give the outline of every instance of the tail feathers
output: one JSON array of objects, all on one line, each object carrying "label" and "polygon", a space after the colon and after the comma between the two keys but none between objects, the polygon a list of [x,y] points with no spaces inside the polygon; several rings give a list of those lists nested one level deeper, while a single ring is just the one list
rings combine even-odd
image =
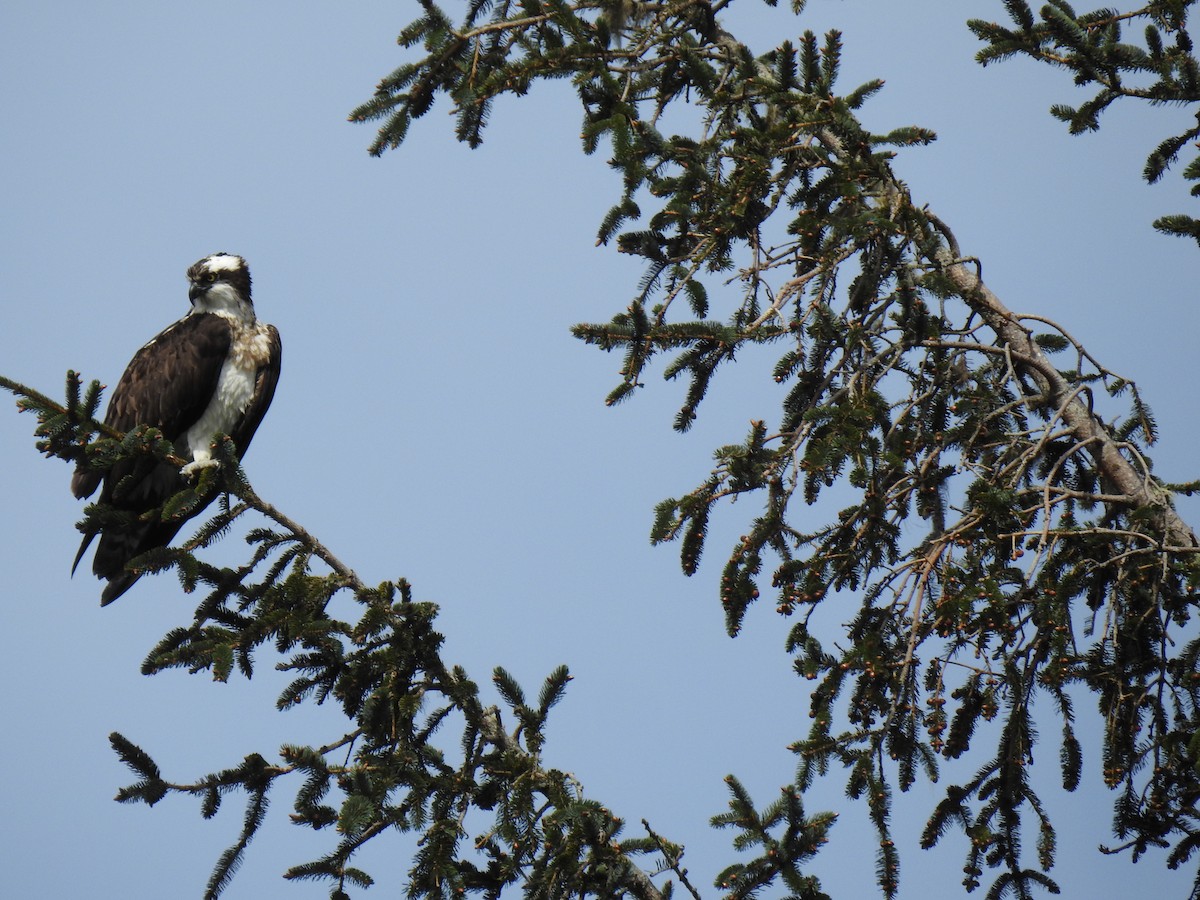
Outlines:
[{"label": "tail feathers", "polygon": [[139,524],[119,530],[102,531],[93,562],[93,571],[99,578],[106,579],[108,583],[102,592],[101,605],[105,606],[117,599],[139,579],[142,573],[133,571],[129,567],[130,562],[150,550],[168,545],[182,526],[181,522],[155,522]]},{"label": "tail feathers", "polygon": [[[140,521],[135,519],[121,524],[112,523],[85,534],[72,566],[72,575],[93,541],[99,535],[92,566],[93,574],[109,582],[102,591],[101,606],[108,605],[129,589],[141,575],[127,568],[131,561],[150,550],[167,545],[181,528],[183,521]],[[109,472],[99,501],[131,513],[151,511],[181,486],[178,470],[168,464],[147,460],[119,463]],[[72,478],[72,491],[81,498],[90,494],[105,477],[105,473],[78,469]]]},{"label": "tail feathers", "polygon": [[77,468],[71,479],[71,489],[74,496],[78,499],[83,499],[92,495],[103,479],[103,472]]},{"label": "tail feathers", "polygon": [[102,592],[100,606],[107,606],[127,591],[141,577],[141,573],[137,573],[129,571],[125,571],[111,578]]},{"label": "tail feathers", "polygon": [[86,533],[72,564],[71,573],[73,578],[80,561],[94,539],[98,532],[92,532]]},{"label": "tail feathers", "polygon": [[[72,574],[95,537],[100,534],[91,568],[96,576],[107,581],[101,596],[101,606],[110,604],[128,590],[143,574],[128,567],[131,562],[151,550],[169,545],[186,521],[201,514],[216,495],[211,495],[208,499],[190,512],[184,519],[158,520],[156,516],[147,516],[151,521],[134,520],[119,524],[113,523],[85,536],[73,563]],[[182,486],[177,469],[169,464],[156,464],[144,474],[135,469],[132,475],[118,479],[116,467],[108,477],[115,486],[111,491],[107,483],[99,501],[130,512],[145,514],[161,504]],[[73,488],[88,489],[90,472],[77,472],[72,481]]]}]

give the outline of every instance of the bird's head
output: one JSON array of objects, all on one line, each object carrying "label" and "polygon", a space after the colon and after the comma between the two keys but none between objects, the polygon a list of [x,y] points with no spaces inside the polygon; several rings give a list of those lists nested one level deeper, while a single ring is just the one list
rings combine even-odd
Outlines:
[{"label": "bird's head", "polygon": [[243,318],[253,318],[250,273],[245,260],[239,256],[223,252],[218,252],[202,259],[191,266],[186,273],[189,283],[189,298],[196,312],[223,312],[235,314]]}]

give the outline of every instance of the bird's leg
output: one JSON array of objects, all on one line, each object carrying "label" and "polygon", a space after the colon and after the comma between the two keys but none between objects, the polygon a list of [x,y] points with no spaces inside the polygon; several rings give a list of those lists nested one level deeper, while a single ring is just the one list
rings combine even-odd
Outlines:
[{"label": "bird's leg", "polygon": [[204,451],[195,451],[193,461],[181,467],[180,473],[185,479],[192,480],[197,477],[202,470],[210,468],[215,468],[219,466],[220,462],[212,458],[210,452]]}]

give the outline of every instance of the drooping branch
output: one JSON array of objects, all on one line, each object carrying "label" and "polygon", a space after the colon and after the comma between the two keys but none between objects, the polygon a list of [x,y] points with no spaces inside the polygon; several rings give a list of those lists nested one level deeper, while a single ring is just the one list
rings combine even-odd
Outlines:
[{"label": "drooping branch", "polygon": [[[1127,788],[1116,818],[1141,836],[1175,834],[1177,858],[1189,851],[1190,819],[1180,786],[1197,782],[1190,766],[1164,767],[1200,715],[1193,681],[1200,646],[1185,636],[1200,575],[1195,535],[1171,504],[1171,489],[1153,475],[1146,450],[1156,439],[1152,415],[1131,382],[1114,374],[1059,328],[1038,334],[994,294],[938,215],[914,202],[890,166],[897,149],[927,144],[935,135],[916,126],[875,135],[859,120],[860,108],[883,84],[877,79],[845,93],[835,89],[842,47],[839,33],[803,36],[757,56],[730,33],[710,3],[633,4],[614,30],[608,3],[576,0],[530,29],[515,28],[526,8],[502,3],[487,9],[507,41],[462,48],[433,14],[409,27],[409,45],[424,41],[426,58],[402,67],[354,117],[384,119],[372,152],[398,145],[409,122],[442,90],[460,114],[459,139],[479,143],[487,103],[502,93],[524,94],[537,79],[570,77],[580,93],[585,153],[605,145],[623,179],[622,194],[600,223],[598,241],[645,260],[646,274],[611,322],[576,325],[575,336],[624,358],[609,404],[634,396],[665,352],[664,376],[689,382],[674,426],[687,431],[717,374],[748,347],[781,347],[771,376],[785,391],[776,423],[755,416],[744,441],[716,448],[713,470],[693,491],[659,504],[651,540],[679,540],[682,569],[696,574],[715,510],[732,500],[762,499],[720,575],[719,597],[732,634],[768,585],[777,592],[777,613],[796,619],[787,642],[796,672],[811,682],[809,737],[798,741],[800,790],[836,761],[846,769],[848,795],[865,798],[880,838],[877,875],[886,895],[897,890],[897,861],[888,830],[891,784],[907,790],[923,773],[936,781],[939,761],[972,752],[978,722],[1001,718],[1003,736],[979,779],[952,788],[931,820],[931,842],[956,822],[973,842],[967,865],[974,884],[985,865],[1002,869],[993,888],[1025,892],[1048,885],[1055,831],[1024,769],[1032,757],[1034,697],[1047,692],[1059,714],[1065,747],[1078,749],[1068,683],[1094,690],[1106,726],[1104,780]],[[1073,32],[1066,3],[1045,7],[1046,28],[1036,34],[1027,3],[1006,3],[1022,31],[993,34],[1000,54],[1051,36],[1073,46],[1080,64],[1140,62],[1115,37],[1131,16],[1086,14]],[[829,597],[858,598],[859,610],[832,638],[809,627],[814,613]],[[1190,77],[1185,33],[1170,50],[1149,46],[1163,80]],[[1022,811],[1039,831],[1038,871],[1021,861]],[[1186,3],[1146,9],[1161,29],[1180,34]],[[688,135],[662,133],[668,109],[685,107],[699,123]],[[1131,395],[1130,414],[1107,419],[1098,389]],[[840,511],[818,522],[809,510],[836,484]],[[1070,791],[1081,781],[1080,753],[1065,752],[1062,784]],[[1176,139],[1151,160],[1158,175],[1182,148]],[[1051,356],[1074,346],[1074,370],[1057,368]],[[1083,124],[1112,98],[1070,113]],[[747,886],[777,867],[774,857],[748,874]]]},{"label": "drooping branch", "polygon": [[[113,748],[138,779],[118,792],[118,801],[154,804],[170,793],[197,797],[207,819],[234,793],[244,793],[247,805],[240,835],[218,860],[204,896],[216,899],[229,885],[253,837],[262,826],[270,792],[289,779],[297,783],[293,823],[318,830],[337,824],[336,846],[327,856],[292,867],[285,877],[331,879],[338,897],[351,885],[369,886],[370,876],[350,864],[361,848],[396,829],[421,833],[423,848],[412,864],[410,893],[455,898],[465,891],[497,893],[511,884],[548,896],[561,888],[579,896],[630,896],[639,900],[663,900],[664,894],[634,857],[652,851],[646,840],[618,840],[623,821],[591,799],[571,776],[543,766],[540,755],[549,708],[559,701],[571,677],[563,666],[548,678],[537,705],[526,705],[520,687],[499,669],[495,677],[518,727],[506,732],[498,706],[485,706],[467,673],[443,660],[433,604],[415,602],[405,580],[371,586],[309,531],[254,490],[225,439],[214,448],[221,467],[205,471],[212,489],[232,498],[179,549],[160,551],[147,566],[159,570],[178,569],[186,591],[202,593],[191,622],[167,633],[142,664],[146,675],[179,666],[225,681],[237,670],[251,678],[255,653],[272,646],[281,660],[275,667],[293,676],[276,703],[281,710],[303,702],[337,702],[352,726],[339,737],[314,746],[283,745],[275,762],[262,753],[248,754],[242,762],[189,781],[165,778],[149,754],[120,734],[110,736]],[[71,373],[65,405],[1,375],[0,384],[38,416],[39,446],[50,455],[76,462],[96,432],[114,444],[112,458],[151,453],[181,465],[157,444],[129,440],[94,421],[99,385],[85,401],[78,395],[79,378]],[[205,549],[252,510],[276,527],[250,529],[251,559],[237,568],[219,568],[199,558]],[[457,768],[445,764],[447,753],[433,739],[438,726],[455,717],[463,727],[464,760]],[[494,815],[496,823],[484,841],[462,848],[467,813]],[[346,590],[353,596],[359,618],[342,620],[331,614],[331,600]],[[324,801],[333,790],[343,795],[340,807]],[[332,571],[324,576],[311,570],[317,559]],[[566,852],[543,829],[574,849]]]},{"label": "drooping branch", "polygon": [[958,289],[966,302],[979,312],[996,334],[999,341],[1012,348],[1023,369],[1035,380],[1046,397],[1048,405],[1059,410],[1063,419],[1072,429],[1075,440],[1086,447],[1103,479],[1127,498],[1132,505],[1157,509],[1163,517],[1166,538],[1159,549],[1172,552],[1194,552],[1199,547],[1194,531],[1178,514],[1171,502],[1169,494],[1160,487],[1147,469],[1140,469],[1123,454],[1120,444],[1093,410],[1081,399],[1078,387],[1068,382],[1046,357],[1021,322],[983,282],[977,273],[960,262],[948,248],[942,248],[936,261]]}]

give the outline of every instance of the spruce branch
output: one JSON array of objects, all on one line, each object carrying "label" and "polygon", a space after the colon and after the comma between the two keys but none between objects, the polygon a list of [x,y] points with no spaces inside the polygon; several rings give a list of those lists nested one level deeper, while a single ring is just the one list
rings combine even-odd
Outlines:
[{"label": "spruce branch", "polygon": [[262,499],[254,489],[247,483],[239,493],[239,497],[246,505],[287,530],[291,538],[329,566],[343,581],[345,585],[357,592],[364,591],[365,587],[355,572],[328,550],[325,546],[298,523],[286,515],[272,504]]},{"label": "spruce branch", "polygon": [[663,857],[665,863],[669,870],[674,872],[680,883],[695,900],[703,900],[701,895],[688,878],[688,870],[682,866],[683,851],[682,847],[671,844],[654,831],[646,819],[642,819],[643,827]]},{"label": "spruce branch", "polygon": [[[1036,19],[1026,0],[1012,0],[1004,5],[1017,28],[973,18],[967,25],[984,44],[976,58],[983,65],[1021,55],[1072,74],[1075,86],[1095,86],[1095,95],[1077,107],[1057,103],[1050,113],[1065,123],[1073,135],[1100,129],[1100,114],[1114,103],[1132,101],[1196,107],[1200,102],[1200,62],[1196,58],[1188,27],[1188,13],[1196,0],[1151,4],[1127,10],[1107,9],[1078,13],[1067,4],[1051,3],[1041,8]],[[1194,145],[1200,134],[1200,118],[1196,125],[1164,139],[1149,153],[1142,174],[1148,184],[1159,181],[1188,145]],[[1200,223],[1192,216],[1177,214],[1160,217],[1153,226],[1164,233],[1200,239]],[[1195,182],[1200,178],[1200,156],[1195,156],[1183,171],[1184,179]],[[1128,30],[1140,25],[1141,33],[1131,40]],[[1193,197],[1200,189],[1193,186]]]},{"label": "spruce branch", "polygon": [[[190,624],[168,632],[142,665],[148,675],[176,665],[225,681],[237,670],[252,678],[254,653],[271,644],[280,660],[275,667],[294,676],[276,703],[281,710],[305,701],[336,700],[353,727],[319,746],[283,745],[276,763],[255,752],[238,764],[187,782],[165,778],[150,755],[121,734],[112,734],[113,748],[139,779],[116,794],[119,801],[155,804],[170,793],[197,797],[205,819],[214,816],[229,793],[244,792],[246,805],[240,834],[217,860],[204,895],[215,900],[229,887],[265,817],[269,793],[282,779],[298,781],[293,823],[318,830],[336,823],[340,836],[331,855],[291,868],[285,877],[330,879],[340,897],[352,886],[369,886],[372,878],[349,864],[360,848],[395,829],[423,833],[423,843],[411,870],[410,891],[432,896],[495,890],[516,883],[535,893],[548,889],[537,880],[549,877],[580,895],[609,896],[606,883],[639,900],[662,900],[663,895],[633,858],[645,848],[615,842],[622,821],[584,795],[575,779],[544,767],[539,757],[549,712],[561,699],[571,677],[564,666],[549,674],[535,708],[527,706],[515,681],[506,695],[521,726],[510,735],[502,726],[500,709],[485,706],[465,672],[444,662],[434,624],[436,607],[414,601],[404,579],[371,587],[312,533],[258,494],[241,468],[230,441],[224,437],[214,448],[221,467],[207,471],[196,491],[220,491],[220,509],[178,550],[164,550],[145,564],[156,569],[178,568],[186,588],[207,587]],[[0,383],[39,415],[38,433],[65,419],[52,453],[73,460],[94,452],[87,439],[119,440],[118,453],[149,453],[154,442],[128,441],[93,419],[98,385],[85,403],[71,372],[66,406],[4,376]],[[250,560],[237,568],[217,568],[199,557],[238,520],[254,513],[268,525],[250,530]],[[481,880],[464,874],[479,870],[459,844],[470,822],[490,811],[496,818],[495,837],[480,842],[479,852],[500,866]],[[462,725],[465,755],[459,767],[448,767],[434,737],[440,725],[455,719]],[[529,839],[550,821],[575,849],[569,858],[549,843]],[[358,620],[331,616],[331,600],[345,590],[356,600]],[[334,790],[344,795],[340,810],[323,801]],[[318,560],[331,574],[311,572]],[[177,465],[185,461],[157,453]]]},{"label": "spruce branch", "polygon": [[1031,334],[978,276],[944,252],[937,260],[951,281],[989,324],[1003,343],[1013,349],[1024,370],[1038,382],[1050,405],[1061,406],[1061,414],[1079,443],[1086,445],[1102,477],[1118,489],[1125,502],[1158,510],[1165,522],[1163,549],[1192,551],[1199,545],[1192,529],[1176,512],[1165,491],[1147,476],[1148,467],[1137,468],[1125,455],[1122,446],[1103,422],[1080,398],[1076,386],[1070,384],[1044,356]]},{"label": "spruce branch", "polygon": [[[292,868],[287,876],[335,878],[339,890],[368,878],[348,864],[358,849],[399,825],[404,830],[421,826],[430,842],[414,864],[412,885],[431,884],[460,854],[454,833],[464,829],[467,811],[491,808],[491,800],[477,804],[482,784],[520,784],[516,794],[546,798],[538,817],[569,815],[583,803],[579,787],[565,788],[561,775],[543,768],[538,756],[547,712],[559,701],[570,676],[563,667],[553,673],[543,688],[538,710],[525,709],[518,687],[510,698],[522,723],[521,732],[509,735],[501,725],[499,709],[484,706],[464,672],[447,666],[438,651],[440,636],[430,630],[434,610],[413,602],[404,581],[371,587],[304,527],[258,495],[242,472],[228,471],[224,487],[239,501],[229,511],[255,510],[281,529],[275,552],[290,544],[302,549],[299,560],[318,559],[333,571],[333,580],[307,576],[307,563],[299,569],[302,604],[289,603],[286,618],[270,599],[290,578],[277,570],[258,585],[246,580],[254,565],[238,571],[240,613],[232,620],[226,612],[232,582],[225,581],[202,603],[194,626],[171,637],[152,657],[155,670],[173,658],[191,660],[195,669],[230,643],[245,653],[274,636],[280,650],[299,644],[298,651],[277,668],[305,671],[302,684],[318,688],[316,700],[338,695],[346,713],[359,727],[319,747],[283,747],[283,764],[267,764],[256,753],[241,766],[188,783],[154,780],[154,792],[192,794],[218,804],[221,793],[239,787],[247,792],[247,814],[241,836],[218,860],[206,896],[217,897],[228,886],[262,820],[268,787],[282,777],[304,773],[309,779],[298,794],[296,824],[319,828],[329,821],[313,790],[332,779],[348,796],[338,820],[344,836],[332,858]],[[583,828],[580,853],[599,853],[622,874],[619,881],[638,900],[661,900],[661,893],[644,871],[602,836]],[[432,744],[434,730],[452,708],[461,716],[474,748],[457,771],[445,768]],[[329,600],[340,590],[349,588],[365,612],[357,624],[330,619],[326,611]],[[392,792],[411,784],[394,802],[380,803],[382,786],[398,778]],[[286,707],[310,694],[289,687],[279,705]],[[458,824],[450,833],[441,832],[446,820],[435,810],[453,811]],[[440,711],[423,712],[434,695],[449,703]],[[586,863],[574,874],[582,887],[591,884]],[[153,763],[126,750],[125,756],[147,771]],[[362,779],[380,783],[380,787],[357,786]],[[340,763],[329,758],[340,751],[347,757]],[[220,628],[204,624],[207,619],[222,622]]]},{"label": "spruce branch", "polygon": [[[809,736],[797,742],[800,789],[838,763],[846,773],[848,794],[865,799],[881,839],[876,872],[883,892],[895,892],[898,861],[887,834],[892,785],[938,778],[938,761],[966,754],[981,722],[1004,716],[1006,732],[989,775],[949,791],[935,831],[956,823],[972,842],[969,879],[994,867],[993,893],[1054,883],[1021,860],[1023,814],[1038,832],[1037,864],[1045,871],[1054,863],[1054,828],[1018,766],[1036,738],[1029,712],[1034,696],[1048,692],[1070,731],[1068,684],[1093,690],[1105,721],[1106,780],[1140,799],[1117,804],[1118,827],[1190,841],[1190,814],[1166,782],[1197,782],[1192,769],[1148,768],[1200,720],[1196,655],[1180,652],[1200,577],[1197,541],[1150,464],[1155,419],[1134,384],[1106,367],[1063,327],[1035,314],[1016,314],[984,283],[982,261],[964,254],[952,230],[935,212],[916,203],[891,168],[897,151],[930,142],[934,134],[916,126],[874,135],[858,117],[879,79],[839,94],[840,34],[805,35],[758,56],[733,36],[706,3],[647,5],[622,20],[619,43],[605,26],[605,5],[583,1],[557,5],[549,18],[525,30],[511,28],[508,7],[495,9],[493,22],[512,38],[473,55],[469,77],[449,63],[437,34],[427,31],[426,56],[403,71],[426,95],[443,92],[460,108],[505,93],[524,94],[537,79],[571,77],[584,113],[583,150],[590,155],[606,139],[623,188],[599,227],[600,242],[644,259],[646,274],[611,322],[576,325],[575,336],[625,358],[609,404],[633,397],[664,352],[663,375],[690,382],[674,426],[689,429],[713,381],[746,347],[780,347],[772,378],[787,391],[775,422],[754,421],[744,442],[717,448],[712,470],[692,492],[659,504],[651,533],[654,543],[678,539],[683,572],[695,574],[717,508],[755,494],[762,506],[731,551],[717,590],[732,635],[768,586],[776,591],[778,614],[797,619],[787,637],[796,672],[811,682]],[[1098,93],[1080,108],[1057,110],[1074,131],[1089,130],[1111,103],[1141,96],[1189,100],[1199,79],[1182,16],[1174,6],[1080,14],[1053,3],[1037,18],[1024,0],[1005,2],[1017,29],[971,23],[990,46],[982,62],[1026,52],[1071,68]],[[829,650],[808,624],[818,605],[850,594],[860,607]],[[1159,178],[1191,139],[1192,131],[1161,143],[1147,163],[1147,177]],[[835,484],[854,495],[835,517],[815,524],[806,513]],[[375,118],[407,115],[418,93],[396,93],[370,109]],[[659,132],[668,110],[685,106],[699,123],[688,135]],[[1154,21],[1143,50],[1120,40],[1121,29],[1145,15]],[[1200,235],[1188,217],[1174,217],[1161,230]],[[1147,732],[1144,711],[1127,698],[1144,697],[1157,724]],[[749,891],[764,871],[737,870]],[[397,131],[386,120],[371,152]],[[1111,400],[1123,394],[1130,404],[1111,418]],[[675,301],[686,292],[693,318]],[[478,144],[479,128],[458,136]]]},{"label": "spruce branch", "polygon": [[[77,391],[81,381],[79,374],[70,370],[67,375],[68,401],[66,405],[57,403],[44,394],[22,383],[0,374],[0,387],[17,396],[17,410],[36,412],[40,425],[37,433],[41,434],[59,422],[66,422],[70,427],[65,434],[56,435],[56,440],[39,442],[39,449],[48,455],[54,455],[71,462],[79,461],[81,449],[87,444],[91,435],[98,434],[115,441],[123,441],[127,435],[92,417],[84,407],[90,406],[93,412],[99,401],[102,386],[95,380],[89,393],[90,402],[82,405]],[[184,466],[187,461],[175,454],[168,453],[162,457],[176,466]]]}]

